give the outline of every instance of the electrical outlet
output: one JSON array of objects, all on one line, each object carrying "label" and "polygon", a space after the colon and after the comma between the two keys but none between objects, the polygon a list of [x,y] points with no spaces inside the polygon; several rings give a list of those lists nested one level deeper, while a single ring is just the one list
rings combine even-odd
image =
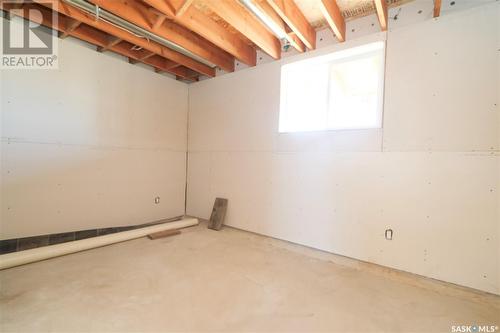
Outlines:
[{"label": "electrical outlet", "polygon": [[385,236],[386,240],[392,240],[393,236],[393,230],[391,229],[386,229],[385,232]]}]

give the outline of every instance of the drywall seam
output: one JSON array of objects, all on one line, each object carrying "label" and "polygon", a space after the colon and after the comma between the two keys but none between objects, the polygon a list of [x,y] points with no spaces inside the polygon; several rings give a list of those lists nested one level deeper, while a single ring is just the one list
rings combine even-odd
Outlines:
[{"label": "drywall seam", "polygon": [[2,149],[1,214],[0,238],[7,239],[104,227],[117,227],[162,219],[185,214],[185,198],[187,135],[188,88],[186,84],[96,52],[73,39],[59,40],[59,69],[44,71],[2,71],[1,80]]},{"label": "drywall seam", "polygon": [[188,190],[188,185],[189,163],[189,114],[190,106],[189,87],[188,85],[187,94],[187,109],[186,122],[187,120],[186,127],[186,153],[185,158],[186,156],[185,169],[185,181],[184,200],[184,215],[187,215]]},{"label": "drywall seam", "polygon": [[63,147],[74,147],[94,149],[105,150],[109,149],[118,150],[124,150],[137,151],[135,150],[144,151],[158,151],[179,152],[183,152],[187,151],[183,149],[174,149],[166,147],[146,147],[136,146],[138,147],[130,146],[124,146],[102,145],[95,145],[72,143],[65,143],[57,141],[44,141],[36,140],[38,141],[28,140],[23,140],[18,138],[8,137],[1,137],[0,142],[22,144],[29,144],[52,145],[57,145]]},{"label": "drywall seam", "polygon": [[[373,142],[380,137],[345,131],[318,135],[309,133],[286,137],[277,134],[276,115],[279,111],[279,62],[270,63],[190,85],[190,162],[188,214],[208,218],[213,200],[217,195],[227,197],[230,202],[226,220],[229,225],[351,257],[494,293],[500,293],[498,245],[498,156],[498,111],[492,107],[497,98],[498,79],[492,79],[498,64],[495,29],[498,21],[498,3],[477,8],[436,20],[431,19],[404,29],[390,30],[386,50],[386,77],[383,140],[364,146],[366,140]],[[396,231],[392,241],[384,240],[383,233],[389,227]],[[399,124],[407,124],[408,133],[396,128]],[[381,152],[379,143],[393,139]],[[354,45],[348,40],[343,47]],[[427,80],[434,75],[436,81]],[[473,101],[477,107],[469,107]]]}]

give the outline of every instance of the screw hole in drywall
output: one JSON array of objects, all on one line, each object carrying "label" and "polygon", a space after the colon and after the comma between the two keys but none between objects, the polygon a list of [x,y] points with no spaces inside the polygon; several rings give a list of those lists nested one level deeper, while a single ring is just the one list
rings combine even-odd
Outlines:
[{"label": "screw hole in drywall", "polygon": [[420,10],[419,9],[418,14],[421,14],[422,12],[422,10]]},{"label": "screw hole in drywall", "polygon": [[160,202],[160,197],[155,197],[154,202],[156,203],[154,204],[159,204]]},{"label": "screw hole in drywall", "polygon": [[393,236],[393,230],[391,229],[386,229],[385,232],[385,239],[388,240],[392,240]]},{"label": "screw hole in drywall", "polygon": [[401,8],[399,8],[398,12],[394,15],[395,16],[391,18],[394,20],[397,20],[399,16],[399,15],[401,12]]},{"label": "screw hole in drywall", "polygon": [[452,6],[456,5],[455,4],[455,1],[451,1],[450,4]]}]

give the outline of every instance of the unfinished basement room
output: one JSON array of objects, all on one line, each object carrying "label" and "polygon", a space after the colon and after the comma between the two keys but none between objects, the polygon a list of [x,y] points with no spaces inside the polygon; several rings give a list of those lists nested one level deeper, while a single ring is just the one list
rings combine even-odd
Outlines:
[{"label": "unfinished basement room", "polygon": [[443,332],[500,333],[500,0],[1,0],[0,131],[0,332],[356,332]]}]

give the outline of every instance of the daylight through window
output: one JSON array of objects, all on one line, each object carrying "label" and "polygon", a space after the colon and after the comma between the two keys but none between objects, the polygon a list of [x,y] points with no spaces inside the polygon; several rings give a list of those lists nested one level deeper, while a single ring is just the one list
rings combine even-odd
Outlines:
[{"label": "daylight through window", "polygon": [[281,79],[281,98],[279,132],[314,131],[344,129],[357,129],[380,128],[382,120],[383,88],[384,84],[384,60],[385,46],[384,42],[377,42],[358,47],[337,52],[327,55],[288,64],[282,66]]}]

